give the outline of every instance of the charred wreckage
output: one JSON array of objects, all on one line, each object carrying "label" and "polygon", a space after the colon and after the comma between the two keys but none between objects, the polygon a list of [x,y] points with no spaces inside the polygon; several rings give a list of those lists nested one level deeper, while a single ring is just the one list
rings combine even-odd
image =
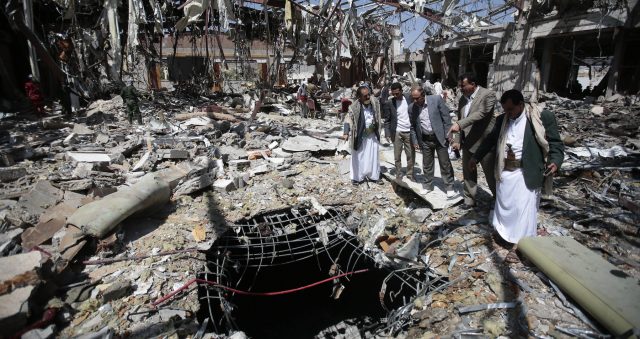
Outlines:
[{"label": "charred wreckage", "polygon": [[[98,338],[131,337],[211,338],[528,337],[630,338],[639,337],[640,221],[640,61],[640,10],[637,1],[349,0],[6,0],[0,14],[0,338]],[[442,97],[453,117],[458,107],[460,75],[475,72],[478,84],[499,93],[516,88],[532,103],[555,112],[567,159],[554,180],[554,194],[542,198],[534,243],[520,246],[527,260],[508,266],[508,251],[492,236],[490,188],[481,183],[478,207],[463,210],[461,195],[447,196],[438,176],[434,190],[424,195],[421,185],[393,182],[393,143],[380,146],[381,181],[352,185],[349,175],[350,148],[342,140],[345,115],[358,87],[365,86],[380,100],[388,98],[390,83],[399,82],[405,94],[417,86]],[[456,190],[461,191],[462,164],[451,151]]]}]

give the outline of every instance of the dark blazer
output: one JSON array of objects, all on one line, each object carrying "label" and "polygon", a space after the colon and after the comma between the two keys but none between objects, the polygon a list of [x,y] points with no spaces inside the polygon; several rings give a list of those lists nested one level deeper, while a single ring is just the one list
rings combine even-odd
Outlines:
[{"label": "dark blazer", "polygon": [[[470,107],[469,114],[466,118],[462,118],[464,107],[468,101],[466,97],[462,95],[459,101],[457,116],[458,114],[458,119],[457,123],[460,127],[462,136],[461,142],[462,148],[471,152],[475,153],[485,137],[490,133],[495,123],[494,110],[497,99],[495,92],[485,88],[479,87]],[[456,142],[460,142],[459,138]]]},{"label": "dark blazer", "polygon": [[[383,106],[383,112],[384,126],[385,136],[389,137],[392,141],[395,140],[395,135],[397,127],[397,106],[395,97],[391,97],[392,99],[386,101],[386,102]],[[405,99],[410,106],[412,102],[412,97],[408,94],[404,94]]]},{"label": "dark blazer", "polygon": [[[544,109],[541,113],[541,118],[545,131],[545,137],[549,144],[549,152],[547,162],[545,163],[543,152],[536,139],[534,133],[533,126],[528,119],[523,142],[523,151],[521,159],[525,182],[526,186],[531,190],[542,187],[544,180],[544,172],[548,164],[555,163],[558,169],[560,168],[564,158],[564,146],[559,134],[555,117],[553,113]],[[507,114],[502,114],[496,118],[495,126],[479,147],[473,157],[478,163],[488,153],[496,149],[501,127]]]},{"label": "dark blazer", "polygon": [[[424,99],[427,105],[432,128],[437,139],[442,147],[448,147],[448,142],[446,136],[452,124],[451,120],[449,107],[446,104],[440,95],[429,95]],[[411,139],[414,144],[418,143],[419,140],[422,140],[422,132],[420,124],[420,118],[421,108],[412,103],[409,107],[409,111],[411,123]]]}]

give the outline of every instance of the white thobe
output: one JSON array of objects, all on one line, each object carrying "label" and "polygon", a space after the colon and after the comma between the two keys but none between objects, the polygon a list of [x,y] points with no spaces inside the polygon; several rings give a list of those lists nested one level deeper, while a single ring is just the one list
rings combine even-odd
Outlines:
[{"label": "white thobe", "polygon": [[[375,132],[371,132],[362,138],[362,142],[358,150],[354,150],[352,153],[351,164],[350,168],[351,180],[361,181],[368,177],[371,181],[376,181],[380,179],[379,148],[379,142],[376,136]],[[364,109],[365,127],[369,126],[373,123],[374,117],[373,112],[369,107],[365,107]],[[353,128],[357,128],[355,125]]]},{"label": "white thobe", "polygon": [[[496,189],[496,199],[492,223],[502,238],[511,243],[517,243],[520,239],[530,236],[536,236],[537,232],[537,214],[540,197],[540,189],[531,190],[526,186],[522,169],[521,167],[513,171],[502,170]],[[522,114],[517,119],[513,120],[510,119],[506,128],[506,143],[512,145],[511,150],[515,153],[516,159],[521,160],[523,147],[524,135],[527,123],[526,114]],[[506,158],[509,147],[505,147],[505,158]]]}]

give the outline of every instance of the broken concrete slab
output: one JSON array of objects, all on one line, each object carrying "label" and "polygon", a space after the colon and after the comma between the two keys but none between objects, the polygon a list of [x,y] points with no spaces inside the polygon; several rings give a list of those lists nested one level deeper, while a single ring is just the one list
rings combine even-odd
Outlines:
[{"label": "broken concrete slab", "polygon": [[271,171],[272,171],[272,167],[268,164],[264,164],[253,168],[249,171],[250,176],[253,176],[267,173]]},{"label": "broken concrete slab", "polygon": [[120,153],[127,157],[131,156],[133,152],[138,150],[144,145],[143,139],[135,135],[132,135],[130,140],[124,142],[120,142],[117,146],[110,149],[111,153]]},{"label": "broken concrete slab", "polygon": [[204,126],[211,125],[213,124],[213,120],[205,116],[200,116],[198,117],[194,117],[187,120],[181,123],[180,126],[183,128],[187,128],[191,126]]},{"label": "broken concrete slab", "polygon": [[68,191],[78,192],[87,190],[93,187],[93,180],[91,179],[80,179],[78,180],[71,180],[59,182],[57,185],[60,189]]},{"label": "broken concrete slab", "polygon": [[74,133],[78,135],[93,135],[95,132],[83,124],[74,124],[73,130],[73,134]]},{"label": "broken concrete slab", "polygon": [[71,304],[75,302],[82,302],[90,298],[94,289],[95,289],[95,284],[84,284],[86,285],[77,286],[70,289],[66,292],[66,296],[64,300],[66,303]]},{"label": "broken concrete slab", "polygon": [[215,189],[220,192],[228,192],[232,191],[236,189],[236,187],[234,183],[234,180],[226,179],[218,179],[213,183],[214,189]]},{"label": "broken concrete slab", "polygon": [[108,286],[102,293],[102,302],[105,303],[124,297],[132,293],[133,288],[131,282],[127,280],[120,280]]},{"label": "broken concrete slab", "polygon": [[12,222],[18,226],[24,223],[36,225],[39,217],[45,210],[45,209],[58,203],[63,197],[63,191],[51,185],[50,181],[38,181],[28,193],[22,196],[8,217]]},{"label": "broken concrete slab", "polygon": [[77,141],[77,133],[70,133],[63,141],[63,145],[65,146],[69,146],[74,145]]},{"label": "broken concrete slab", "polygon": [[47,210],[42,214],[38,223],[35,227],[28,228],[21,234],[22,242],[22,246],[27,249],[30,249],[47,241],[52,238],[54,234],[64,227],[66,223],[66,219],[76,211],[77,207],[63,202]]},{"label": "broken concrete slab", "polygon": [[0,182],[9,182],[14,181],[27,175],[27,171],[25,168],[21,167],[3,167],[1,168],[0,169]]},{"label": "broken concrete slab", "polygon": [[228,163],[230,169],[233,169],[238,171],[242,171],[250,167],[252,161],[248,160],[230,160]]},{"label": "broken concrete slab", "polygon": [[0,258],[0,295],[8,293],[17,288],[29,285],[35,285],[40,279],[38,271],[43,261],[43,256],[41,252],[37,251],[33,251],[31,252]]},{"label": "broken concrete slab", "polygon": [[158,150],[158,155],[163,159],[188,159],[189,157],[189,152],[185,150],[171,149],[160,149],[162,150]]},{"label": "broken concrete slab", "polygon": [[86,178],[90,176],[93,169],[94,165],[93,163],[82,162],[77,164],[76,168],[72,171],[72,176],[75,178],[82,178],[80,179]]},{"label": "broken concrete slab", "polygon": [[601,149],[593,147],[575,147],[567,148],[566,152],[576,156],[584,158],[591,158],[600,157],[609,158],[624,157],[628,155],[627,151],[624,147],[620,146],[614,146],[607,149]]},{"label": "broken concrete slab", "polygon": [[108,135],[102,133],[98,133],[95,138],[95,142],[98,144],[103,145],[110,141],[110,139]]},{"label": "broken concrete slab", "polygon": [[57,325],[53,324],[41,329],[39,328],[31,330],[25,333],[21,336],[21,339],[50,339],[55,338],[55,332],[56,326]]},{"label": "broken concrete slab", "polygon": [[293,157],[293,153],[287,152],[285,151],[281,148],[274,148],[276,149],[272,149],[272,156],[282,158],[289,158]]},{"label": "broken concrete slab", "polygon": [[425,208],[418,208],[413,210],[409,213],[410,219],[417,223],[424,223],[427,219],[432,213],[431,209]]},{"label": "broken concrete slab", "polygon": [[108,100],[96,100],[89,104],[86,110],[86,115],[88,116],[92,115],[97,112],[105,112],[116,111],[120,110],[124,108],[124,102],[123,98],[119,95],[115,95],[114,97]]},{"label": "broken concrete slab", "polygon": [[112,153],[108,156],[110,157],[110,162],[108,162],[112,165],[122,165],[126,160],[126,159],[123,154],[119,153]]},{"label": "broken concrete slab", "polygon": [[596,115],[601,115],[608,111],[605,107],[597,105],[594,105],[591,109],[591,113],[595,114]]},{"label": "broken concrete slab", "polygon": [[102,162],[109,163],[111,160],[109,154],[102,152],[67,152],[66,158],[77,162]]},{"label": "broken concrete slab", "polygon": [[327,151],[335,151],[337,148],[339,143],[339,139],[330,138],[330,139],[319,138],[315,138],[310,136],[297,136],[287,139],[282,145],[282,149],[286,151],[293,152],[301,152],[308,151],[312,152]]},{"label": "broken concrete slab", "polygon": [[0,255],[6,254],[5,251],[9,251],[17,242],[18,237],[23,233],[23,228],[15,228],[10,230],[0,233]]},{"label": "broken concrete slab", "polygon": [[139,160],[134,166],[132,169],[132,171],[136,171],[144,167],[145,163],[146,164],[150,157],[151,156],[151,152],[148,151],[143,154],[143,155]]},{"label": "broken concrete slab", "polygon": [[[392,183],[412,191],[425,201],[435,210],[447,208],[455,205],[463,201],[463,196],[458,192],[462,192],[462,182],[454,182],[455,197],[448,198],[444,184],[441,176],[438,161],[434,161],[434,167],[433,190],[427,192],[425,183],[423,174],[416,175],[417,182],[411,181],[404,177],[402,181],[398,182],[395,179],[395,164],[393,147],[381,147],[380,158],[380,162],[382,169],[382,174]],[[416,151],[416,155],[415,164],[422,164],[422,154]],[[403,163],[407,163],[404,152],[402,158]]]},{"label": "broken concrete slab", "polygon": [[182,319],[186,319],[187,318],[186,311],[182,310],[170,309],[162,309],[159,311],[160,319],[163,321],[170,321],[171,319],[172,318],[177,316],[178,317]]},{"label": "broken concrete slab", "polygon": [[231,146],[225,145],[220,145],[219,148],[220,152],[223,156],[224,159],[228,161],[232,160],[245,159],[247,158],[247,152],[243,149]]},{"label": "broken concrete slab", "polygon": [[203,175],[189,179],[178,184],[174,192],[174,197],[177,197],[183,195],[194,193],[212,185],[213,183],[213,174],[205,174]]},{"label": "broken concrete slab", "polygon": [[247,173],[242,173],[234,177],[233,181],[236,188],[242,188],[246,186],[250,181],[250,175]]},{"label": "broken concrete slab", "polygon": [[26,325],[27,318],[30,312],[30,303],[28,302],[34,289],[34,286],[26,286],[18,288],[7,294],[0,296],[0,328],[2,328],[2,333],[8,335],[14,333]]}]

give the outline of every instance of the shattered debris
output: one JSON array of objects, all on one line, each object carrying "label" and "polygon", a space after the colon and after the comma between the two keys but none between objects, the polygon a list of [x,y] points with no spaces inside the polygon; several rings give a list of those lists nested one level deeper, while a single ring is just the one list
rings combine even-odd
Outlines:
[{"label": "shattered debris", "polygon": [[[424,1],[274,1],[81,1],[9,0],[2,9],[0,91],[0,337],[45,338],[107,338],[118,337],[225,338],[512,337],[604,337],[630,335],[636,328],[640,254],[638,247],[640,216],[639,55],[630,45],[640,36],[635,3],[602,2],[566,4]],[[417,86],[442,97],[454,116],[459,100],[458,75],[467,70],[478,71],[478,83],[499,93],[520,88],[528,100],[555,113],[567,158],[554,180],[555,192],[542,198],[538,219],[538,246],[522,244],[520,263],[506,263],[510,248],[495,238],[490,223],[493,203],[488,189],[480,179],[478,206],[466,210],[462,205],[462,161],[450,152],[456,181],[454,196],[446,195],[436,162],[434,190],[424,191],[421,152],[415,157],[418,182],[396,181],[393,146],[382,135],[379,156],[384,180],[354,184],[349,180],[350,148],[343,138],[343,124],[358,87],[367,85],[382,104],[389,100],[389,84],[399,81],[405,93]],[[566,279],[573,275],[614,312],[593,304]],[[594,259],[565,268],[560,276],[548,263],[571,264],[568,247]],[[624,326],[612,325],[612,314],[624,305]],[[131,82],[136,98],[120,91]],[[31,73],[28,92],[23,84]],[[540,257],[530,254],[544,247]]]}]

